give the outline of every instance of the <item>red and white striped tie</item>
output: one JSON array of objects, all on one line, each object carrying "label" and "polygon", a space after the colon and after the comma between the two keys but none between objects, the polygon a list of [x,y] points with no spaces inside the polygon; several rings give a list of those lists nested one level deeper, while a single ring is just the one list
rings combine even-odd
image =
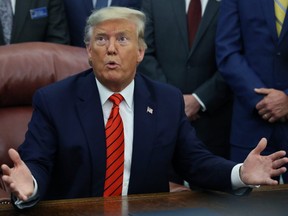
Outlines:
[{"label": "red and white striped tie", "polygon": [[124,98],[121,94],[114,94],[108,98],[113,102],[113,106],[109,117],[106,126],[106,175],[105,179],[104,192],[103,197],[113,196],[118,196],[122,194],[123,173],[124,167],[124,129],[122,119],[119,112],[119,105]]}]

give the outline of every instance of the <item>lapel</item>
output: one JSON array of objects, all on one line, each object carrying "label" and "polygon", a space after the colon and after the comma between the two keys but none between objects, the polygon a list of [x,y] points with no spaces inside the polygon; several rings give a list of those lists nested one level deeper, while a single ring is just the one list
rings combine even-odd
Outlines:
[{"label": "lapel", "polygon": [[190,51],[190,56],[194,51],[201,40],[201,39],[209,27],[213,19],[217,14],[219,10],[220,2],[220,1],[213,0],[209,0],[206,6],[203,16],[199,25],[198,31],[197,31],[194,42]]},{"label": "lapel", "polygon": [[[145,175],[149,161],[149,160],[154,144],[156,128],[157,112],[157,106],[152,98],[151,92],[148,87],[141,75],[136,75],[135,79],[134,100],[134,128],[133,145],[132,162],[130,180],[128,193],[130,194],[136,191],[139,191],[139,185],[142,185],[142,182],[145,181]],[[153,110],[152,113],[146,110],[150,108]]]},{"label": "lapel", "polygon": [[288,29],[288,12],[286,12],[286,17],[285,15],[284,21],[281,32],[279,40],[279,42],[280,44],[285,37],[285,41],[286,40],[288,39],[284,36],[287,35]]},{"label": "lapel", "polygon": [[13,18],[12,36],[11,40],[13,43],[13,39],[18,37],[21,33],[24,26],[24,23],[27,22],[28,19],[32,19],[30,17],[30,9],[32,9],[33,3],[35,1],[31,0],[24,0],[26,1],[21,0],[20,1],[16,1],[15,10],[15,14]]},{"label": "lapel", "polygon": [[268,27],[269,31],[270,30],[273,40],[277,42],[278,40],[278,38],[276,28],[275,18],[274,5],[274,1],[268,0],[258,0],[259,2],[262,6],[264,14]]},{"label": "lapel", "polygon": [[91,68],[88,75],[79,78],[79,84],[77,90],[78,99],[76,103],[77,113],[79,117],[79,120],[83,128],[83,130],[86,134],[90,157],[92,162],[91,167],[92,178],[92,182],[100,182],[99,185],[93,184],[93,192],[92,196],[102,196],[102,191],[98,188],[104,188],[104,184],[106,160],[106,147],[105,128],[103,118],[103,114],[98,89],[96,85],[95,77]]},{"label": "lapel", "polygon": [[185,42],[185,46],[183,47],[187,47],[186,53],[187,52],[189,51],[188,37],[187,20],[185,1],[186,0],[171,0],[166,4],[172,4],[170,5],[173,11],[173,14],[177,23],[178,23],[179,30],[182,39],[179,41],[183,41],[184,44]]}]

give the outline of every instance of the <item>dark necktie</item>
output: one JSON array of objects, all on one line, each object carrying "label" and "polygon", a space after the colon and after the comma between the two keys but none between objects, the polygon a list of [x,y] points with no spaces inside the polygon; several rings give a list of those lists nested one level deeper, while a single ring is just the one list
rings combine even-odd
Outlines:
[{"label": "dark necktie", "polygon": [[3,33],[4,41],[6,44],[10,44],[10,43],[12,28],[13,14],[11,4],[11,0],[0,0],[0,16]]},{"label": "dark necktie", "polygon": [[97,10],[108,6],[108,0],[97,0],[95,5],[95,9],[97,9]]},{"label": "dark necktie", "polygon": [[119,112],[119,105],[123,99],[123,96],[120,94],[114,94],[108,99],[113,102],[113,107],[112,107],[110,115],[106,124],[106,175],[105,179],[104,192],[103,197],[113,196],[118,196],[122,194],[123,173],[124,169],[124,129],[122,119]]},{"label": "dark necktie", "polygon": [[197,31],[198,29],[199,24],[201,20],[201,4],[200,0],[191,0],[189,5],[187,17],[188,21],[189,46],[192,47],[193,42]]}]

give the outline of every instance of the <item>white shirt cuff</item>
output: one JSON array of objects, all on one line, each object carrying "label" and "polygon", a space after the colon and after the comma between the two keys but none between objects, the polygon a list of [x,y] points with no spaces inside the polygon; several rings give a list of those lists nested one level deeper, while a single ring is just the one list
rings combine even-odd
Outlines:
[{"label": "white shirt cuff", "polygon": [[32,194],[28,199],[29,200],[23,201],[18,198],[17,199],[15,202],[15,205],[20,209],[28,208],[34,206],[37,202],[38,197],[37,194],[38,190],[38,186],[37,182],[33,176],[32,175],[34,186],[34,190]]},{"label": "white shirt cuff", "polygon": [[235,195],[240,195],[244,194],[248,187],[249,188],[258,188],[261,186],[259,185],[247,185],[241,180],[240,173],[240,169],[243,164],[244,163],[240,163],[240,164],[235,165],[232,170],[231,174],[231,178],[232,188],[235,193]]},{"label": "white shirt cuff", "polygon": [[194,93],[192,94],[201,106],[201,109],[203,112],[206,111],[206,106],[205,105],[198,96]]}]

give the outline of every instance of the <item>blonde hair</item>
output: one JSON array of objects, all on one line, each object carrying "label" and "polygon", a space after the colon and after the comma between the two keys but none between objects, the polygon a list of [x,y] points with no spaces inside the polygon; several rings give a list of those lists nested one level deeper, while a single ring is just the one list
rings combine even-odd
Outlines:
[{"label": "blonde hair", "polygon": [[124,7],[116,7],[112,6],[114,7],[106,7],[99,10],[96,10],[88,17],[85,28],[85,32],[84,41],[86,45],[88,45],[92,36],[93,28],[94,27],[98,24],[108,20],[123,19],[125,19],[131,21],[135,23],[137,29],[137,33],[139,41],[139,46],[145,49],[147,48],[147,46],[145,42],[144,36],[146,17],[144,13],[140,11]]}]

